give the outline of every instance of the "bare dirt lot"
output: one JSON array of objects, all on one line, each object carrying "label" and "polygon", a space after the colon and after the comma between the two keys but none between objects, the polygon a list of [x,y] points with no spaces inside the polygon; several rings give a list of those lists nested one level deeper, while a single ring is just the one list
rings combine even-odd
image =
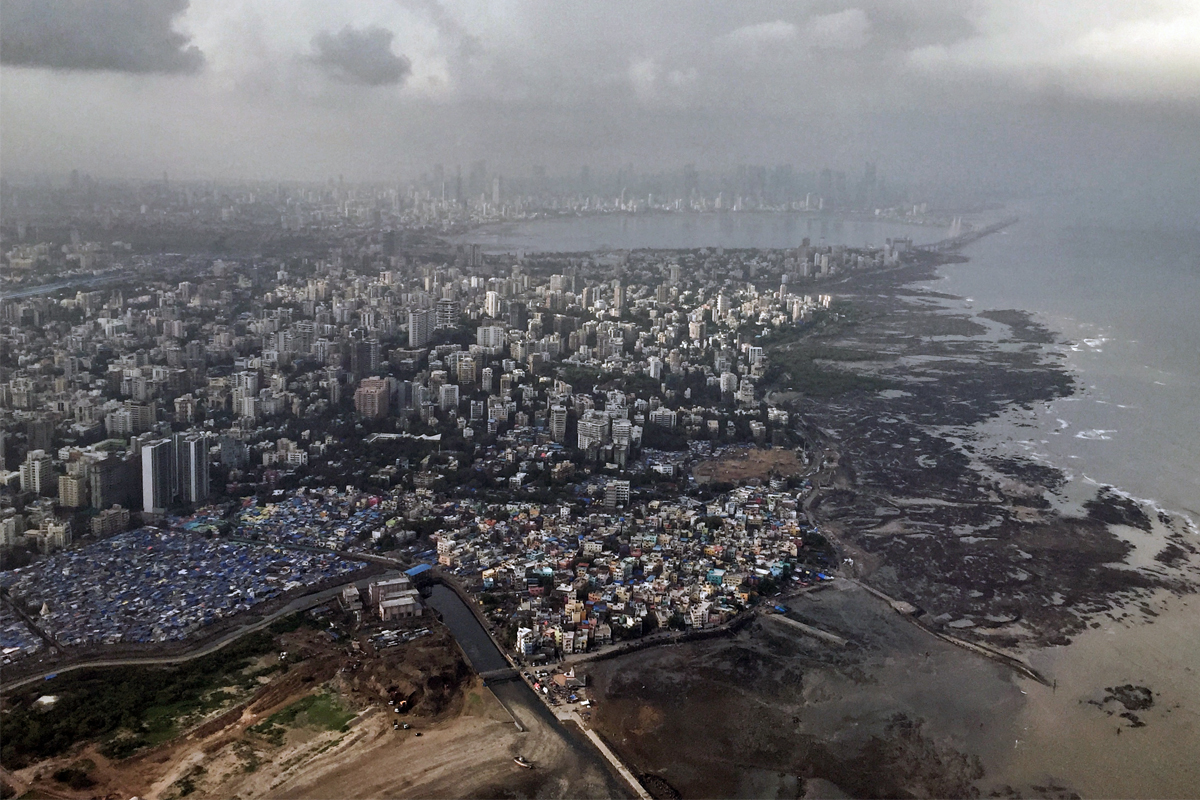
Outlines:
[{"label": "bare dirt lot", "polygon": [[[199,718],[189,717],[176,736],[121,760],[105,757],[101,741],[77,746],[64,754],[3,775],[4,782],[21,793],[68,798],[137,796],[149,799],[295,797],[613,797],[627,794],[598,757],[560,726],[537,701],[512,691],[504,696],[522,727],[464,661],[458,646],[445,628],[434,622],[430,633],[405,644],[376,651],[364,635],[339,640],[305,627],[280,639],[294,661],[257,687]],[[247,665],[252,672],[280,657],[274,652]],[[528,770],[513,762],[520,755],[536,766]]]},{"label": "bare dirt lot", "polygon": [[730,448],[718,458],[707,460],[696,465],[692,473],[698,482],[741,483],[753,480],[765,480],[773,475],[788,476],[801,473],[804,468],[795,450],[782,448],[764,449],[752,447]]}]

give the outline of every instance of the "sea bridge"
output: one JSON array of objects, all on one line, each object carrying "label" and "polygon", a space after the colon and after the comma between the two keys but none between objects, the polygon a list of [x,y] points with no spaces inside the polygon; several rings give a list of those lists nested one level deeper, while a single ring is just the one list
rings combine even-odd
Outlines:
[{"label": "sea bridge", "polygon": [[953,252],[986,236],[1009,227],[1019,221],[1019,217],[1012,216],[982,228],[972,230],[931,244],[914,246],[914,249],[936,253]]}]

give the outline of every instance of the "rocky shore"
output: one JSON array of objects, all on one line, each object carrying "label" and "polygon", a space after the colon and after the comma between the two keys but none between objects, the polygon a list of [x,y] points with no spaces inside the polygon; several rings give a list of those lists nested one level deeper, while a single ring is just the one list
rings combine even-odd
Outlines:
[{"label": "rocky shore", "polygon": [[[1075,381],[1060,357],[1058,337],[1023,312],[1012,310],[963,311],[956,299],[925,289],[916,281],[932,276],[932,262],[897,272],[853,277],[835,288],[851,310],[844,322],[814,335],[822,351],[833,355],[823,365],[886,382],[888,389],[850,392],[830,400],[799,396],[794,403],[819,445],[837,452],[837,468],[812,505],[813,513],[842,545],[845,567],[867,583],[916,606],[924,623],[994,646],[1012,648],[1065,643],[1102,612],[1128,606],[1133,599],[1163,588],[1184,594],[1196,588],[1196,543],[1180,518],[1154,513],[1108,489],[1068,487],[1064,472],[1040,462],[995,455],[975,426],[1013,408],[1027,408],[1073,393]],[[1149,564],[1131,563],[1140,549],[1153,549]],[[837,361],[837,353],[854,353],[854,359]]]},{"label": "rocky shore", "polygon": [[[658,649],[587,665],[600,696],[596,725],[659,796],[1078,796],[1106,785],[1132,795],[1176,792],[1194,778],[1184,766],[1196,738],[1180,711],[1194,713],[1193,676],[1170,667],[1178,653],[1146,632],[1158,618],[1165,631],[1187,629],[1174,605],[1190,603],[1198,586],[1197,540],[1184,519],[1142,505],[1111,488],[1083,485],[1053,465],[994,449],[983,424],[1076,392],[1059,336],[1020,310],[973,310],[960,299],[932,291],[924,281],[936,275],[932,258],[898,271],[850,276],[824,289],[835,296],[836,318],[789,341],[772,343],[774,364],[802,354],[806,372],[854,374],[856,381],[823,380],[819,388],[776,372],[773,398],[787,401],[802,421],[800,433],[825,462],[806,508],[837,547],[845,580],[829,590],[788,600],[796,627],[762,617],[733,637]],[[1114,744],[1131,759],[1155,751],[1165,771],[1133,779],[1104,770]],[[1044,682],[930,634],[940,633],[1034,665]],[[1120,656],[1125,639],[1155,654],[1153,668]],[[847,642],[843,647],[796,631],[805,625]],[[917,626],[864,587],[898,599]],[[1097,652],[1098,636],[1115,643],[1115,654]],[[857,387],[830,397],[827,387],[839,384]]]}]

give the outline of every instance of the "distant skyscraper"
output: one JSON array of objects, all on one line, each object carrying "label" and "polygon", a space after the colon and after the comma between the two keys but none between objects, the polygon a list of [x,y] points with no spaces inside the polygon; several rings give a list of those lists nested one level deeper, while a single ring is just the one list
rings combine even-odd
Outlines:
[{"label": "distant skyscraper", "polygon": [[626,480],[610,480],[605,487],[605,507],[612,508],[622,507],[628,505],[630,501],[630,481]]},{"label": "distant skyscraper", "polygon": [[525,329],[528,322],[528,310],[524,303],[518,302],[509,302],[509,328]]},{"label": "distant skyscraper", "polygon": [[584,451],[593,445],[602,445],[609,439],[609,415],[589,409],[577,423],[577,447]]},{"label": "distant skyscraper", "polygon": [[136,503],[140,495],[139,476],[138,467],[140,463],[136,457],[126,459],[113,454],[108,455],[94,462],[89,469],[90,498],[92,506],[99,509],[106,508],[115,504],[130,506]]},{"label": "distant skyscraper", "polygon": [[625,288],[619,280],[612,281],[613,295],[613,308],[619,312],[623,311],[625,306],[626,294]]},{"label": "distant skyscraper", "polygon": [[451,411],[457,409],[459,402],[459,386],[452,384],[447,384],[440,387],[439,394],[439,405],[442,411]]},{"label": "distant skyscraper", "polygon": [[380,359],[380,346],[377,340],[372,339],[363,341],[356,341],[351,343],[351,370],[356,378],[363,378],[378,368]]},{"label": "distant skyscraper", "polygon": [[483,347],[493,348],[504,347],[507,343],[507,330],[501,326],[488,326],[484,325],[477,329],[477,344]]},{"label": "distant skyscraper", "polygon": [[462,386],[469,387],[473,386],[476,382],[477,376],[477,366],[475,358],[467,357],[460,360],[457,367],[457,383]]}]

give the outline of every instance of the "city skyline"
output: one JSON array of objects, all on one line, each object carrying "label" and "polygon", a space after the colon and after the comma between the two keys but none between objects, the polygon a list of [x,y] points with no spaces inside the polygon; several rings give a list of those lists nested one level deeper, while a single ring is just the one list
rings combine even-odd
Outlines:
[{"label": "city skyline", "polygon": [[1200,429],[1195,425],[1200,374],[1200,2],[1196,0],[828,0],[563,4],[536,0],[0,0],[0,797],[806,797],[1190,797],[1200,794],[1200,614]]},{"label": "city skyline", "polygon": [[412,179],[439,161],[449,166],[485,159],[502,175],[528,175],[539,165],[554,174],[615,170],[627,164],[647,173],[691,163],[721,171],[752,162],[854,170],[873,160],[901,181],[1028,193],[1072,189],[1119,199],[1142,199],[1152,183],[1158,196],[1189,198],[1198,184],[1194,132],[1200,128],[1200,64],[1187,44],[1200,28],[1200,15],[1189,3],[825,3],[796,6],[767,3],[681,15],[661,6],[551,12],[535,3],[363,3],[346,10],[321,3],[275,4],[147,3],[47,7],[11,0],[5,6],[0,122],[6,145],[0,169],[7,173],[88,170],[98,175],[152,178],[167,170],[181,179]]}]

